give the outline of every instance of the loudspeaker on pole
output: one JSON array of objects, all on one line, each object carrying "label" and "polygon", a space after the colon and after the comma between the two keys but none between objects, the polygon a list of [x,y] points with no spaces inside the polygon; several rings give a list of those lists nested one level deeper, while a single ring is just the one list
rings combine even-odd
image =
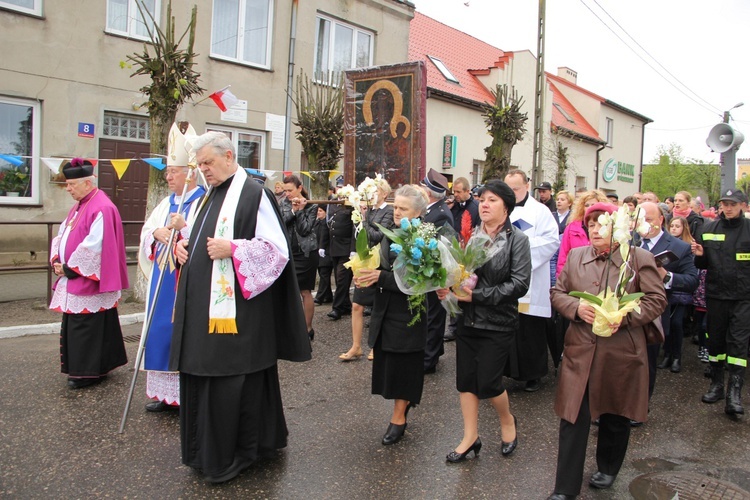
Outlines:
[{"label": "loudspeaker on pole", "polygon": [[726,123],[719,123],[712,128],[706,140],[706,143],[711,150],[715,152],[722,153],[738,148],[744,141],[744,135],[739,131],[734,129]]}]

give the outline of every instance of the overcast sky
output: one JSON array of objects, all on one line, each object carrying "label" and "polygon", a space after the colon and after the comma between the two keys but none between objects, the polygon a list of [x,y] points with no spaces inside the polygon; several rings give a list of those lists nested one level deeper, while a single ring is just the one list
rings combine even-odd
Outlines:
[{"label": "overcast sky", "polygon": [[[644,161],[649,164],[659,146],[675,143],[682,146],[685,157],[718,163],[718,154],[711,152],[704,142],[712,126],[721,121],[721,112],[743,101],[746,105],[732,111],[732,126],[750,136],[750,0],[547,0],[546,6],[545,70],[556,75],[558,66],[567,66],[577,72],[580,86],[648,117],[655,121],[646,127]],[[530,0],[412,0],[417,11],[506,51],[529,50],[536,55],[538,2]],[[644,59],[666,77],[667,81],[651,68],[596,17],[591,10],[603,20]],[[746,142],[738,152],[738,158],[750,158],[750,146]],[[651,60],[638,44],[658,61]],[[686,97],[676,86],[691,97]]]}]

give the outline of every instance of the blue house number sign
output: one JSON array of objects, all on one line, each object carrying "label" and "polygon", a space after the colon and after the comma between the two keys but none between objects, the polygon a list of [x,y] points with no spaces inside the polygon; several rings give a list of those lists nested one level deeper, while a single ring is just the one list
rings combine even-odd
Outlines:
[{"label": "blue house number sign", "polygon": [[78,125],[78,137],[95,138],[95,124],[79,122]]}]

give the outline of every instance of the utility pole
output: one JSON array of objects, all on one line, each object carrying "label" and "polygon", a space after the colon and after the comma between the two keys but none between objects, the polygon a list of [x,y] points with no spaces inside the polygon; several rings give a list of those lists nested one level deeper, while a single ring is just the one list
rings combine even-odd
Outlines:
[{"label": "utility pole", "polygon": [[539,0],[538,29],[536,77],[535,92],[534,128],[533,147],[532,170],[532,185],[534,186],[542,181],[543,136],[543,123],[544,97],[546,88],[544,70],[545,25],[546,21],[546,0]]}]

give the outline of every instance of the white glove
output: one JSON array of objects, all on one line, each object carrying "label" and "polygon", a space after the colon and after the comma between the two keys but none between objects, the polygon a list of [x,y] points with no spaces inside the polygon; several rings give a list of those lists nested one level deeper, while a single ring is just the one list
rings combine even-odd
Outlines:
[{"label": "white glove", "polygon": [[356,254],[356,252],[350,252],[350,259],[354,257]]},{"label": "white glove", "polygon": [[322,248],[318,250],[318,253],[321,258],[324,258],[326,255],[325,249],[322,249]]}]

